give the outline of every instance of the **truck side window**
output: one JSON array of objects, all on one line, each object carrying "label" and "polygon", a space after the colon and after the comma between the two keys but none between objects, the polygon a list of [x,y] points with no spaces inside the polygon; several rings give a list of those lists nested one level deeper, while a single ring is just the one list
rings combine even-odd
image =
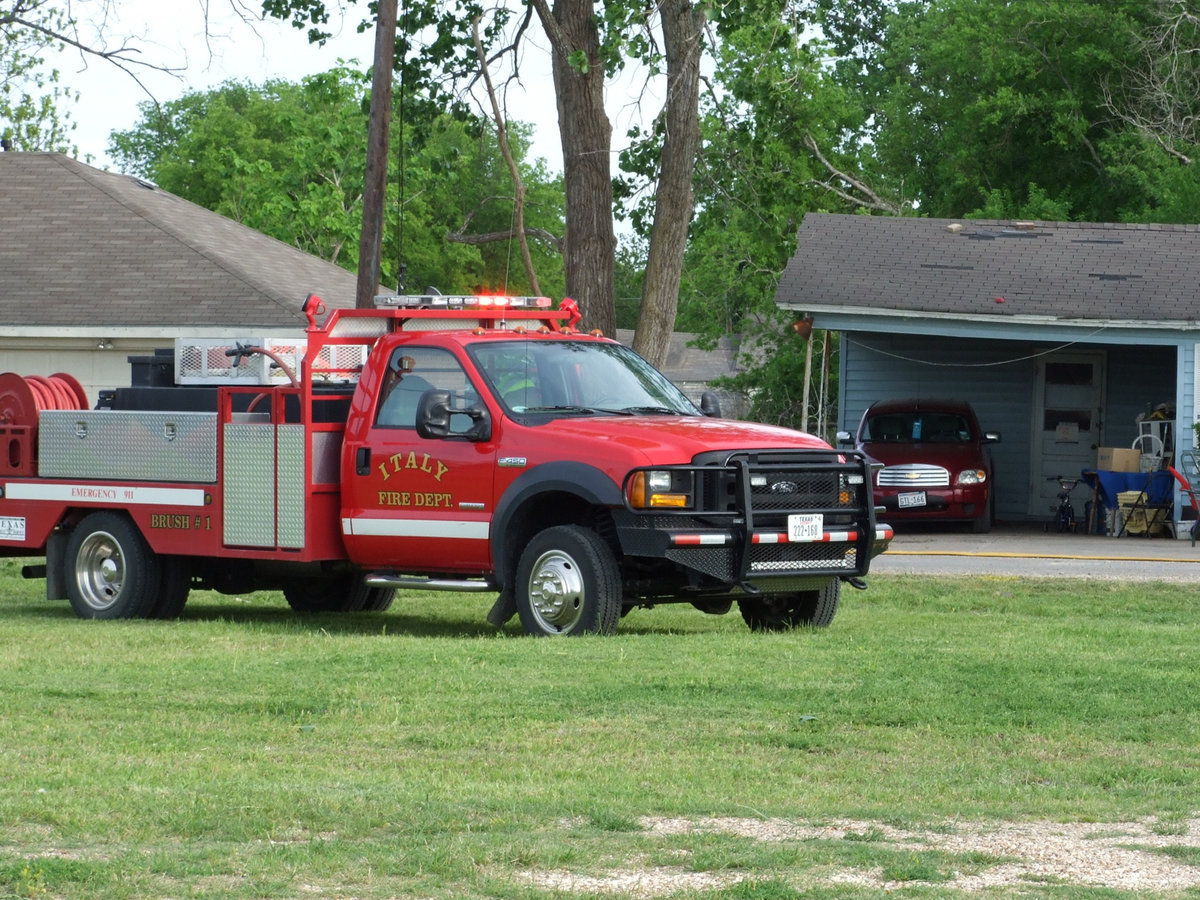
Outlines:
[{"label": "truck side window", "polygon": [[[472,403],[478,396],[457,359],[447,351],[441,349],[404,346],[396,349],[389,360],[387,372],[380,393],[380,399],[377,409],[376,426],[388,428],[415,428],[416,413],[421,397],[427,389],[450,390],[455,406]],[[461,424],[464,430],[470,425],[469,420]]]}]

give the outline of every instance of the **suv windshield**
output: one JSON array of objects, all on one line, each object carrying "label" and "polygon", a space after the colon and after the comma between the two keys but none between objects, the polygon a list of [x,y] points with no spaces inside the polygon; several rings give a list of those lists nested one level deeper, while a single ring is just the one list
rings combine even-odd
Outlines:
[{"label": "suv windshield", "polygon": [[963,415],[945,412],[925,412],[914,411],[882,413],[866,419],[861,441],[902,443],[915,442],[952,443],[967,443],[973,440],[970,424]]},{"label": "suv windshield", "polygon": [[521,340],[479,343],[467,347],[470,356],[487,379],[494,393],[511,411],[519,413],[550,412],[571,415],[615,414],[620,415],[700,415],[699,410],[664,376],[630,349],[620,344],[575,340]]}]

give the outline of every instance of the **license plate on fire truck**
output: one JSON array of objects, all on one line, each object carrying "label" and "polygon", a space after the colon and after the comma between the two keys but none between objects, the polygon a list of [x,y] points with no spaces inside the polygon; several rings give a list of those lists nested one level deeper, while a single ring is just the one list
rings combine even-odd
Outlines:
[{"label": "license plate on fire truck", "polygon": [[789,514],[788,519],[788,540],[794,542],[819,541],[823,534],[823,514]]},{"label": "license plate on fire truck", "polygon": [[924,507],[927,503],[926,491],[902,493],[897,495],[898,506],[900,509]]}]

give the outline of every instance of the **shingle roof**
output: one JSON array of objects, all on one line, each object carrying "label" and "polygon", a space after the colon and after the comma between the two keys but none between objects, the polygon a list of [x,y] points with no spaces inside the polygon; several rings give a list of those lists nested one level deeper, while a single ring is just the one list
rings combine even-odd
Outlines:
[{"label": "shingle roof", "polygon": [[328,306],[354,306],[356,275],[132,177],[99,171],[59,153],[0,153],[0,326],[48,326],[66,328],[80,325],[185,327],[231,325],[267,328],[293,328],[305,324],[299,307],[309,293],[319,294]]},{"label": "shingle roof", "polygon": [[901,218],[809,213],[799,229],[798,250],[784,270],[775,297],[779,305],[797,309],[840,308],[860,311],[885,310],[918,314],[1005,318],[1044,317],[1088,321],[1136,321],[1163,325],[1194,322],[1200,315],[1200,226],[991,221]]}]

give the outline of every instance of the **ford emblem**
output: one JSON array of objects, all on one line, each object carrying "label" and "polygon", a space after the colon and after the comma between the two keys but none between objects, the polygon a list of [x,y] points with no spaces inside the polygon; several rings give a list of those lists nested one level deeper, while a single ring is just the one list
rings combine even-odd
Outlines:
[{"label": "ford emblem", "polygon": [[770,492],[774,494],[793,494],[797,492],[799,488],[795,482],[787,481],[781,481],[770,484]]}]

